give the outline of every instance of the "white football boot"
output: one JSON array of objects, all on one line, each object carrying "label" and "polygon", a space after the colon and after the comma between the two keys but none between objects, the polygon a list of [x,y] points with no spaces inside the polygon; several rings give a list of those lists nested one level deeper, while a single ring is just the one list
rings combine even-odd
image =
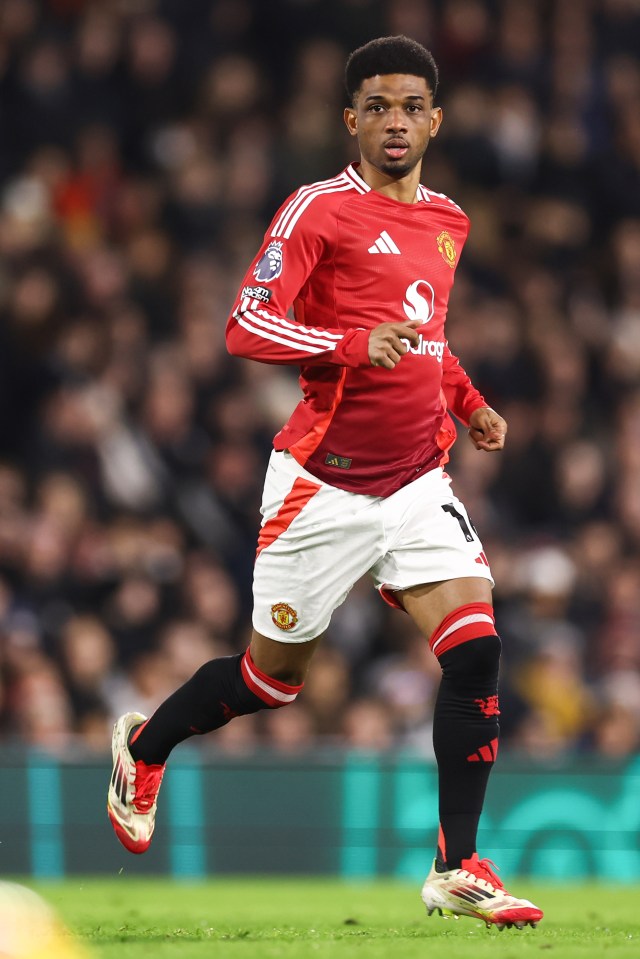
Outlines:
[{"label": "white football boot", "polygon": [[461,867],[443,872],[437,872],[435,862],[423,886],[421,896],[430,916],[435,910],[441,915],[454,917],[467,916],[484,921],[489,929],[493,924],[500,930],[514,926],[520,930],[528,924],[534,927],[543,917],[543,912],[528,900],[516,898],[508,893],[492,868],[493,864],[487,859],[480,860],[475,852],[470,859],[462,860]]},{"label": "white football boot", "polygon": [[154,830],[157,805],[157,797],[166,765],[148,765],[141,761],[134,761],[129,749],[129,739],[132,729],[146,721],[146,717],[139,713],[131,712],[119,717],[114,726],[112,741],[113,769],[109,788],[107,807],[109,817],[117,837],[127,850],[136,854],[144,853],[150,845]]}]

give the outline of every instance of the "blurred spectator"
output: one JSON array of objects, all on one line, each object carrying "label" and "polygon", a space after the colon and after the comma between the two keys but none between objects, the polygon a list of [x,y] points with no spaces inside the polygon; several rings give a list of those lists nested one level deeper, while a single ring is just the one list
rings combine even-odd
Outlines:
[{"label": "blurred spectator", "polygon": [[317,732],[313,714],[308,705],[303,702],[292,703],[292,710],[284,709],[271,711],[263,717],[263,733],[269,746],[281,753],[291,755],[299,754],[313,750]]},{"label": "blurred spectator", "polygon": [[[445,123],[424,167],[429,186],[451,195],[470,214],[472,227],[450,308],[449,341],[478,386],[510,422],[507,448],[500,457],[479,456],[462,433],[450,463],[457,488],[480,529],[496,576],[496,613],[504,644],[502,747],[549,756],[584,749],[624,757],[640,749],[640,434],[640,10],[633,0],[560,0],[550,6],[518,0],[305,0],[205,0],[99,4],[5,0],[0,5],[0,540],[0,737],[54,750],[107,748],[111,717],[133,706],[149,710],[204,660],[243,648],[250,628],[251,580],[264,469],[272,437],[297,401],[296,371],[233,361],[223,345],[226,311],[272,213],[299,184],[331,176],[351,158],[352,144],[337,122],[344,100],[341,75],[345,52],[379,34],[406,32],[432,48],[440,64]],[[246,751],[266,743],[293,753],[323,742],[365,750],[408,746],[428,755],[438,665],[401,613],[389,611],[364,580],[336,613],[296,708],[234,722],[201,748]]]},{"label": "blurred spectator", "polygon": [[342,732],[347,748],[365,751],[383,751],[391,749],[395,741],[393,718],[391,708],[383,699],[366,698],[360,697],[348,705],[344,715]]}]

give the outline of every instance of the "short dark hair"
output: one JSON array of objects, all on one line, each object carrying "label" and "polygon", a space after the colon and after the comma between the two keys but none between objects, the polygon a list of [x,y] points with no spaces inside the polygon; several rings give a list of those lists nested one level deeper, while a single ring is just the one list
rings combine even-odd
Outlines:
[{"label": "short dark hair", "polygon": [[345,71],[345,83],[349,99],[353,102],[364,80],[377,75],[400,74],[408,74],[424,78],[435,100],[438,84],[438,69],[432,53],[421,44],[403,35],[377,38],[367,43],[353,51],[348,58]]}]

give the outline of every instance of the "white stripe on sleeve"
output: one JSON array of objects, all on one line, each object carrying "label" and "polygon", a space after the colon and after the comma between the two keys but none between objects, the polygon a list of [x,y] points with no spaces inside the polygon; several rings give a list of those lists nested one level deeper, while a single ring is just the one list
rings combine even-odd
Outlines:
[{"label": "white stripe on sleeve", "polygon": [[331,347],[318,347],[306,345],[287,339],[283,336],[278,336],[266,331],[266,329],[262,329],[255,327],[245,319],[243,314],[243,317],[238,317],[238,324],[251,333],[268,340],[275,342],[292,349],[314,354],[318,354],[323,352],[328,348],[332,349],[336,348],[334,343]]},{"label": "white stripe on sleeve", "polygon": [[280,235],[285,239],[290,238],[292,232],[299,219],[310,204],[315,198],[321,195],[346,191],[353,189],[351,183],[346,183],[342,186],[334,187],[330,189],[325,189],[319,190],[309,195],[297,208],[290,218],[288,223],[284,229],[280,231]]},{"label": "white stripe on sleeve", "polygon": [[255,311],[259,316],[286,327],[292,331],[297,331],[306,335],[311,334],[319,337],[322,339],[334,339],[338,341],[342,339],[344,335],[340,333],[336,334],[325,330],[295,324],[283,317],[279,317],[271,313],[264,309],[259,309]]},{"label": "white stripe on sleeve", "polygon": [[287,220],[301,202],[311,194],[317,191],[331,188],[345,182],[345,174],[341,174],[333,179],[323,181],[319,181],[304,187],[301,187],[285,209],[272,231],[271,235],[276,236],[280,234],[286,224]]},{"label": "white stripe on sleeve", "polygon": [[276,317],[271,317],[267,313],[268,319],[263,319],[264,311],[248,311],[238,318],[239,323],[241,318],[247,318],[253,325],[265,330],[271,331],[287,337],[290,341],[318,347],[319,351],[326,350],[335,350],[339,341],[325,338],[321,335],[309,335],[296,329],[292,324],[283,323]]}]

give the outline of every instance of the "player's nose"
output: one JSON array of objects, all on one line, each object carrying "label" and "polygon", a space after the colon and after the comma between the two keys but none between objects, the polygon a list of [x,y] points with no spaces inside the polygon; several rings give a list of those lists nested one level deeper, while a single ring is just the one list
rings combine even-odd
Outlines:
[{"label": "player's nose", "polygon": [[406,128],[406,122],[404,112],[400,109],[393,109],[388,112],[387,119],[387,129],[395,132],[407,129]]}]

